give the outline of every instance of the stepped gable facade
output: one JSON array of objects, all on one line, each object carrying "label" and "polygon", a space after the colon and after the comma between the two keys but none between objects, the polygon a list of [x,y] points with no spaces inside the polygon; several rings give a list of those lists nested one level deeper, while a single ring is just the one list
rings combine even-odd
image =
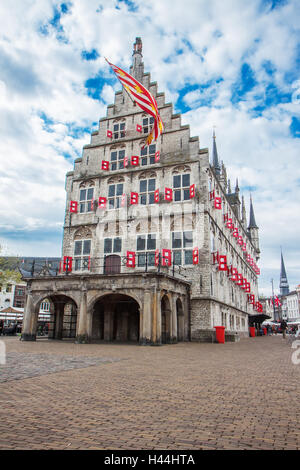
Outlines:
[{"label": "stepped gable facade", "polygon": [[[82,157],[75,160],[74,170],[66,174],[66,207],[61,266],[57,276],[45,275],[27,279],[28,289],[22,340],[34,340],[36,336],[36,321],[40,302],[46,297],[51,303],[52,324],[50,330],[53,338],[63,338],[65,329],[69,331],[78,342],[103,341],[136,341],[142,344],[157,344],[181,341],[211,341],[214,334],[214,326],[225,325],[228,339],[248,334],[248,315],[259,308],[257,286],[259,269],[256,264],[259,258],[258,227],[247,226],[244,199],[240,210],[239,187],[231,194],[224,164],[220,164],[214,134],[212,162],[210,164],[208,148],[200,148],[199,137],[191,137],[189,126],[181,124],[181,115],[173,113],[172,103],[165,103],[165,94],[158,91],[158,86],[144,70],[141,39],[137,38],[133,51],[133,64],[129,72],[146,87],[156,99],[165,130],[157,142],[143,148],[153,120],[135,104],[124,89],[116,93],[114,104],[108,106],[106,117],[100,119],[99,129],[91,134],[90,144],[84,146]],[[72,312],[72,328],[65,327],[64,311]]]}]

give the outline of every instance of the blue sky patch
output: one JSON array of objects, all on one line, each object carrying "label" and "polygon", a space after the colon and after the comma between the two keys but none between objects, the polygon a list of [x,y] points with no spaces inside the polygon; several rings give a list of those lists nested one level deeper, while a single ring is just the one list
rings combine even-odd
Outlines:
[{"label": "blue sky patch", "polygon": [[[135,1],[127,0],[118,0],[119,5],[120,4],[124,3],[128,7],[128,11],[134,12],[138,10],[138,6],[133,2]],[[119,7],[117,4],[116,8],[119,9]]]},{"label": "blue sky patch", "polygon": [[232,90],[232,96],[231,100],[233,104],[237,103],[243,99],[248,92],[252,90],[257,83],[254,72],[248,63],[244,63],[240,70],[240,77],[238,81],[233,85]]},{"label": "blue sky patch", "polygon": [[290,131],[293,137],[300,138],[300,119],[296,117],[292,117],[292,121],[290,125]]},{"label": "blue sky patch", "polygon": [[93,49],[90,51],[83,50],[81,53],[81,56],[83,59],[88,61],[95,60],[99,57],[99,54],[97,50],[95,49]]}]

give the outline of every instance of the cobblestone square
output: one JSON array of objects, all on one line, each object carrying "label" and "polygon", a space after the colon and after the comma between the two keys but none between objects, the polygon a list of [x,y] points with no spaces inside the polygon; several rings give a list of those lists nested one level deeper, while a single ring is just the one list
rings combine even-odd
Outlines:
[{"label": "cobblestone square", "polygon": [[300,364],[292,363],[292,343],[279,336],[247,338],[237,343],[214,344],[204,343],[181,343],[156,347],[146,347],[124,344],[76,344],[66,341],[51,341],[44,339],[33,342],[20,342],[17,337],[0,338],[6,344],[7,364],[0,366],[0,387],[1,399],[0,422],[0,449],[95,449],[128,450],[269,449],[300,449]]}]

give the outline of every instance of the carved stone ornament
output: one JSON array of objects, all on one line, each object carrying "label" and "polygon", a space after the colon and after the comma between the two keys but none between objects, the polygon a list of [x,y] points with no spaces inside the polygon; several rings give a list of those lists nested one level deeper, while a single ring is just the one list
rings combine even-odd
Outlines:
[{"label": "carved stone ornament", "polygon": [[74,240],[87,239],[92,238],[92,234],[91,230],[87,227],[82,227],[76,231],[74,235]]}]

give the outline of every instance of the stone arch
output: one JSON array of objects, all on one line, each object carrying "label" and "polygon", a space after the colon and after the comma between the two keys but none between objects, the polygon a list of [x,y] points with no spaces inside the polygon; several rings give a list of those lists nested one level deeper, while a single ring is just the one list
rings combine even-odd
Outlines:
[{"label": "stone arch", "polygon": [[190,172],[191,170],[190,166],[186,165],[179,165],[177,166],[173,169],[172,174],[176,174],[184,172]]},{"label": "stone arch", "polygon": [[46,293],[38,298],[34,305],[34,310],[32,318],[32,330],[34,335],[36,335],[38,327],[40,326],[38,320],[40,305],[44,299],[49,299],[50,303],[50,314],[46,329],[49,339],[54,339],[75,338],[76,336],[78,313],[78,308],[77,301],[71,296],[61,293]]},{"label": "stone arch", "polygon": [[80,182],[79,188],[82,189],[91,187],[95,187],[95,181],[93,180],[89,180],[85,181],[84,180],[81,184]]},{"label": "stone arch", "polygon": [[140,174],[138,178],[140,179],[138,180],[152,178],[157,178],[157,174],[156,172],[152,170],[147,170],[149,171],[144,171]]},{"label": "stone arch", "polygon": [[108,179],[107,184],[112,184],[121,183],[125,181],[125,178],[123,176],[119,176],[115,175],[117,176],[113,176]]},{"label": "stone arch", "polygon": [[74,240],[88,239],[92,238],[92,231],[87,227],[82,227],[80,228],[74,232]]},{"label": "stone arch", "polygon": [[90,307],[91,315],[90,337],[92,341],[128,342],[138,342],[141,335],[140,303],[130,294],[117,292],[117,293],[110,292],[95,299]]}]

